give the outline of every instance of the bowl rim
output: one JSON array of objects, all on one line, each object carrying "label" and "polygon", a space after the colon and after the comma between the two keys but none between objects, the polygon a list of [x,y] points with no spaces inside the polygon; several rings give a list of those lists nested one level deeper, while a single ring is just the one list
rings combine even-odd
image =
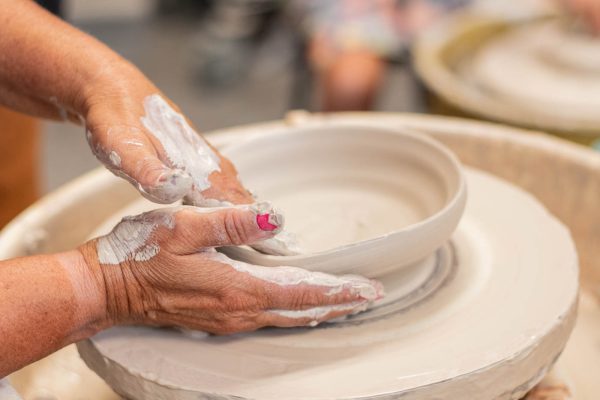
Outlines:
[{"label": "bowl rim", "polygon": [[[342,127],[347,130],[370,130],[389,135],[400,136],[427,146],[434,149],[450,163],[457,178],[456,189],[449,196],[442,207],[432,214],[423,219],[399,229],[376,237],[335,247],[331,249],[296,255],[273,255],[260,253],[252,249],[243,249],[248,252],[259,254],[264,260],[284,262],[284,260],[294,261],[299,260],[312,260],[321,258],[357,247],[376,243],[392,236],[402,236],[430,225],[435,221],[441,220],[445,215],[450,214],[453,209],[460,208],[458,221],[464,212],[467,196],[467,187],[465,174],[461,163],[456,155],[445,146],[425,133],[419,132],[407,127],[401,126],[395,128],[383,127],[379,125],[359,124],[328,123],[327,125],[309,125],[289,126],[285,130],[274,132],[258,132],[246,136],[241,140],[226,146],[221,149],[222,154],[229,157],[229,151],[240,147],[260,138],[278,135],[294,135],[303,134],[307,131],[317,131],[337,129]],[[446,238],[438,244],[441,245],[450,238]]]}]

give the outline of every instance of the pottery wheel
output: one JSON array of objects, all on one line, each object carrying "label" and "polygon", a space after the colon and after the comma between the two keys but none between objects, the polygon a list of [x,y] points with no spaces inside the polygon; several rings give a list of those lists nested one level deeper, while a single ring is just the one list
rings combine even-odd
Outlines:
[{"label": "pottery wheel", "polygon": [[559,110],[563,117],[583,121],[590,124],[600,125],[600,96],[600,40],[589,34],[577,31],[574,27],[558,21],[545,21],[508,28],[506,32],[497,35],[490,40],[466,62],[464,76],[475,82],[482,90],[515,107],[540,111]]},{"label": "pottery wheel", "polygon": [[175,330],[137,327],[116,327],[78,344],[82,359],[117,392],[130,399],[197,399],[202,398],[273,399],[346,399],[372,398],[435,399],[441,398],[482,399],[519,399],[540,379],[563,349],[574,323],[578,282],[577,259],[573,243],[567,230],[530,195],[495,177],[468,169],[469,197],[464,217],[450,242],[426,260],[403,272],[381,277],[389,296],[371,310],[340,323],[324,324],[316,328],[272,329],[230,337],[190,336]]}]

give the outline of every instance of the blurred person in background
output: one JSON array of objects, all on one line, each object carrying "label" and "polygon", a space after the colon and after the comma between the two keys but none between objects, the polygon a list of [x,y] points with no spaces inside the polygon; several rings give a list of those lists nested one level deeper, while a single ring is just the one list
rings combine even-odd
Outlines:
[{"label": "blurred person in background", "polygon": [[562,0],[568,12],[569,12],[574,16],[582,19],[588,28],[589,27],[593,34],[598,35],[600,34],[600,0]]},{"label": "blurred person in background", "polygon": [[[406,60],[411,44],[418,35],[442,18],[470,6],[493,12],[502,10],[505,15],[534,15],[536,9],[552,9],[543,5],[562,4],[567,11],[586,20],[593,29],[600,29],[600,0],[526,0],[522,3],[515,1],[499,3],[492,0],[309,0],[221,0],[212,2],[194,41],[195,63],[205,86],[225,86],[237,82],[245,76],[257,45],[268,33],[275,15],[283,13],[302,39],[295,46],[299,46],[308,65],[310,74],[300,80],[295,90],[307,92],[307,82],[314,78],[320,111],[344,111],[373,109],[389,63]],[[292,106],[306,108],[310,99],[295,101]]]},{"label": "blurred person in background", "polygon": [[[306,56],[313,72],[316,76],[321,111],[340,111],[369,110],[374,107],[378,92],[382,84],[389,61],[397,60],[407,53],[413,40],[423,31],[443,17],[469,6],[484,4],[486,0],[342,0],[338,1],[298,0],[292,4],[303,17],[302,28],[308,42]],[[559,3],[573,16],[583,19],[593,32],[600,33],[600,0],[548,0],[548,3]],[[502,5],[494,4],[492,8],[526,8],[525,4],[510,2]]]},{"label": "blurred person in background", "polygon": [[384,77],[388,61],[401,58],[416,35],[444,14],[462,8],[468,4],[470,0],[352,0],[330,1],[309,0],[297,1],[295,5],[304,16],[302,27],[308,42],[306,56],[316,77],[322,111],[343,111],[372,109]]}]

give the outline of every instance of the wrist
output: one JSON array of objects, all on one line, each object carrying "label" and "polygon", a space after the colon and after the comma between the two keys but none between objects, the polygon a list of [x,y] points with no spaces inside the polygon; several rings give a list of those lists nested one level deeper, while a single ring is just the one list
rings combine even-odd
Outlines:
[{"label": "wrist", "polygon": [[55,257],[67,273],[70,279],[72,288],[73,296],[72,295],[75,320],[74,328],[69,337],[69,342],[74,342],[91,336],[102,330],[107,328],[112,325],[106,313],[106,298],[104,284],[98,275],[90,266],[81,252],[77,250],[73,250],[67,252],[56,254]]},{"label": "wrist", "polygon": [[127,266],[122,264],[110,265],[101,264],[98,259],[96,247],[96,238],[82,245],[78,249],[89,273],[96,284],[103,294],[102,308],[98,311],[102,316],[104,322],[107,327],[132,321],[136,312],[134,305],[135,302],[129,297],[135,297],[136,288],[128,286],[126,277],[127,273]]}]

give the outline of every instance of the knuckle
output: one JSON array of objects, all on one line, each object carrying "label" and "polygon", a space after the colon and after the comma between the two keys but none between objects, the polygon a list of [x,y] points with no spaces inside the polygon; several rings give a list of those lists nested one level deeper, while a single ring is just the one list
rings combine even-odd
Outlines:
[{"label": "knuckle", "polygon": [[295,302],[293,305],[298,308],[303,307],[313,307],[317,306],[322,305],[323,301],[321,296],[316,293],[315,291],[306,289],[307,290],[301,290],[295,298]]},{"label": "knuckle", "polygon": [[225,298],[223,300],[225,307],[228,312],[234,313],[236,312],[253,313],[257,312],[263,308],[263,304],[257,297],[235,291],[229,291],[225,294]]}]

